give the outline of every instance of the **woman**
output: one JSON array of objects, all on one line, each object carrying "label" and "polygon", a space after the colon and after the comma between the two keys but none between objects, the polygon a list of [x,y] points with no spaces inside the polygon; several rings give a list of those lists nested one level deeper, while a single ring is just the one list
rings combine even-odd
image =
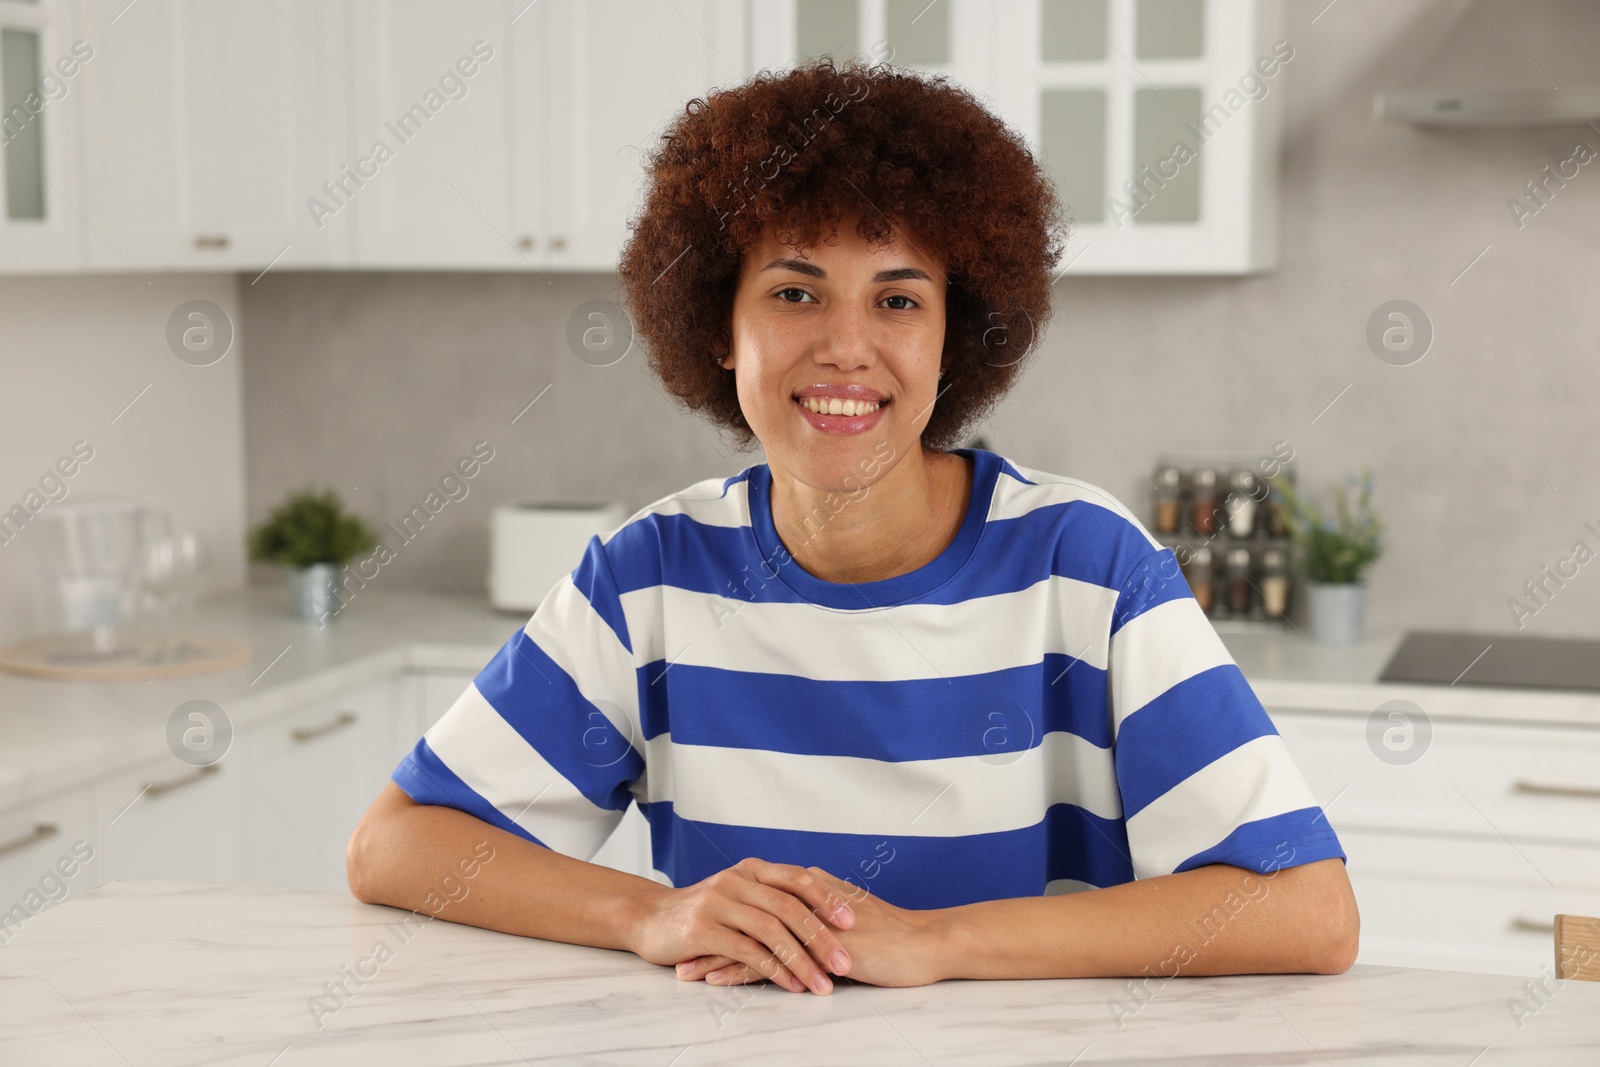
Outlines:
[{"label": "woman", "polygon": [[[728,984],[769,979],[793,991],[830,992],[832,975],[895,987],[950,979],[1345,971],[1356,953],[1358,918],[1338,841],[1259,703],[1179,576],[1174,559],[1120,502],[1093,486],[952,443],[1009,390],[1048,315],[1060,211],[1049,181],[1017,137],[962,90],[886,66],[837,69],[826,61],[695,100],[664,134],[619,272],[654,371],[678,402],[764,449],[768,461],[663,498],[602,537],[401,764],[349,843],[349,882],[361,900],[419,909],[474,855],[469,890],[429,911],[460,922],[547,939],[630,950],[689,979]],[[635,800],[650,824],[657,882],[587,863]]]}]

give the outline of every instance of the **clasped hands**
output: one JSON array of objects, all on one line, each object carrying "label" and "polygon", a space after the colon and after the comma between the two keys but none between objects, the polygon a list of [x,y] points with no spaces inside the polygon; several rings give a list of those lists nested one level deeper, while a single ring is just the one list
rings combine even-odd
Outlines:
[{"label": "clasped hands", "polygon": [[898,908],[822,869],[748,858],[691,886],[666,890],[647,898],[631,939],[634,952],[651,963],[675,966],[680,980],[735,985],[767,979],[793,992],[831,993],[833,986],[829,973],[880,986],[921,986],[939,980],[937,912]]}]

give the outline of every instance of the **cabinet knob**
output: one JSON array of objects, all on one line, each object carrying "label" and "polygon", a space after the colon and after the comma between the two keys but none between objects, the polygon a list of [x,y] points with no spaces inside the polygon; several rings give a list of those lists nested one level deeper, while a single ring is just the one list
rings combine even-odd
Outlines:
[{"label": "cabinet knob", "polygon": [[224,234],[202,234],[195,237],[194,242],[196,249],[203,250],[223,250],[228,248],[230,242],[228,236]]},{"label": "cabinet knob", "polygon": [[16,851],[43,840],[56,836],[60,830],[57,824],[38,822],[31,831],[13,840],[0,844],[0,855]]},{"label": "cabinet knob", "polygon": [[550,245],[552,250],[557,251],[561,251],[565,249],[567,244],[567,239],[563,236],[556,236],[551,238]]},{"label": "cabinet knob", "polygon": [[290,733],[293,740],[298,743],[304,743],[325,735],[357,722],[357,716],[351,711],[341,711],[332,719],[318,726],[292,729]]},{"label": "cabinet knob", "polygon": [[516,244],[519,250],[526,251],[533,249],[535,245],[535,239],[530,235],[522,235],[517,240]]},{"label": "cabinet knob", "polygon": [[164,781],[146,783],[144,789],[153,799],[200,781],[220,771],[219,767],[214,764],[207,764],[200,767],[192,773]]},{"label": "cabinet knob", "polygon": [[1518,780],[1513,783],[1511,790],[1514,794],[1600,800],[1600,788],[1545,784]]}]

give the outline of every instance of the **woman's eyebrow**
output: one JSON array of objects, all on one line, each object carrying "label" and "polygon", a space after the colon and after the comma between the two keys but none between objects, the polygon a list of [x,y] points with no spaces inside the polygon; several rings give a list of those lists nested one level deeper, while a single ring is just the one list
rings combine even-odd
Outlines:
[{"label": "woman's eyebrow", "polygon": [[[761,270],[786,269],[813,277],[826,277],[825,270],[813,263],[804,260],[789,258],[780,258],[769,263]],[[884,282],[914,280],[932,281],[931,275],[921,269],[912,267],[901,267],[878,272],[874,277],[874,282]]]}]

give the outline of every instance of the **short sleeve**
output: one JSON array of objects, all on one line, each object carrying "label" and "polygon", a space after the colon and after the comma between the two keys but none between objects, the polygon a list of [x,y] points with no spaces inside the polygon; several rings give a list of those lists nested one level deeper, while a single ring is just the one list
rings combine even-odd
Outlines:
[{"label": "short sleeve", "polygon": [[1192,594],[1170,548],[1147,555],[1120,586],[1113,615],[1108,680],[1113,732],[1113,756],[1135,876],[1145,878],[1218,863],[1264,873],[1332,857],[1345,858],[1336,836],[1273,723]]},{"label": "short sleeve", "polygon": [[594,536],[578,566],[551,589],[526,624],[518,629],[397,767],[391,777],[417,803],[452,807],[574,858],[589,860],[619,823],[645,766],[639,747],[637,676],[620,598],[602,541]]}]

